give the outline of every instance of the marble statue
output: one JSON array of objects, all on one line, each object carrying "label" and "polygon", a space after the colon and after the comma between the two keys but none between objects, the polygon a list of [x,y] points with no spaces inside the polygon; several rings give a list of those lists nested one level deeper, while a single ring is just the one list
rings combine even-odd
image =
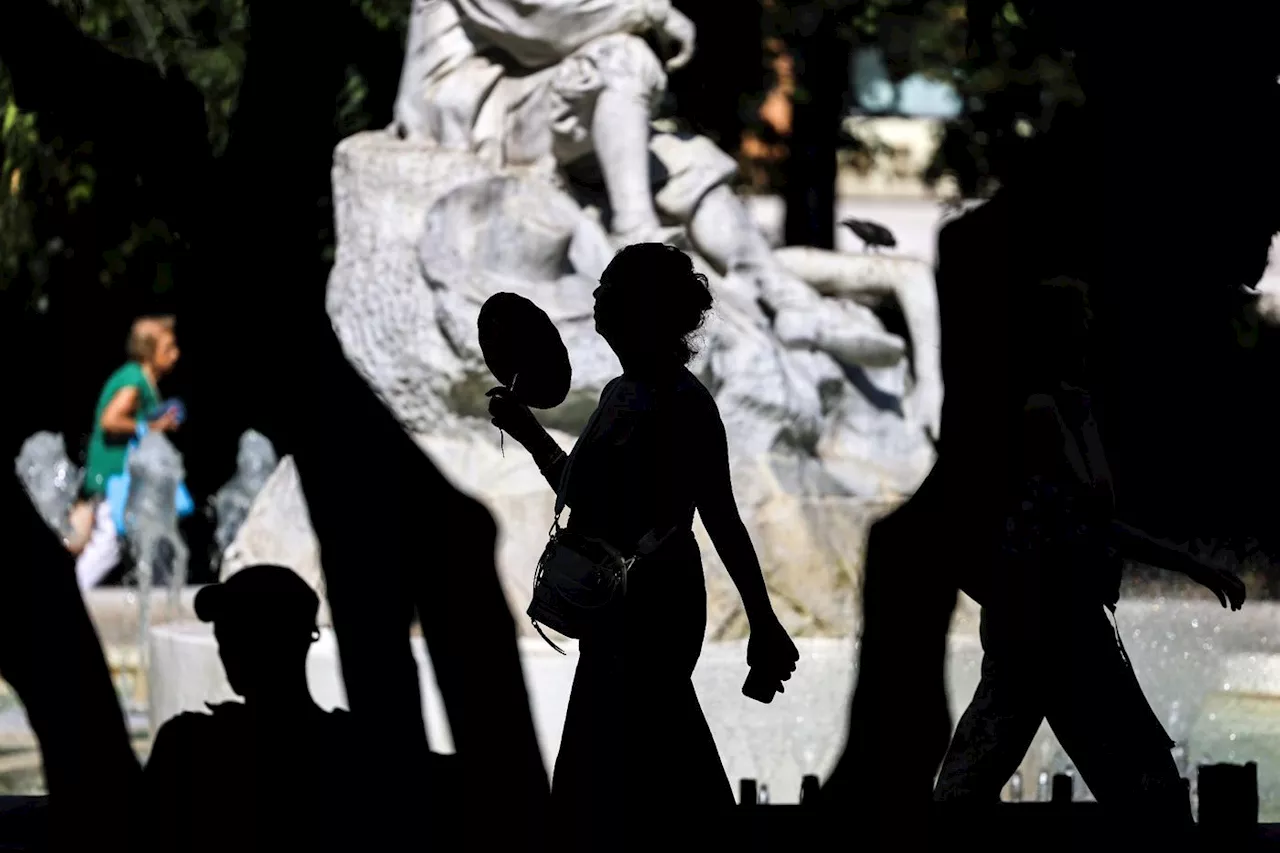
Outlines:
[{"label": "marble statue", "polygon": [[[693,54],[695,26],[667,0],[415,0],[396,113],[396,131],[404,138],[429,140],[448,149],[471,151],[495,167],[522,167],[557,173],[577,196],[596,199],[605,210],[614,247],[645,241],[685,241],[723,274],[732,269],[748,288],[746,297],[766,304],[769,318],[758,316],[787,347],[820,349],[853,366],[884,366],[903,357],[902,341],[871,324],[850,302],[823,298],[776,258],[730,187],[737,163],[708,139],[667,129],[653,118],[666,88],[667,72],[679,70]],[[646,40],[647,34],[676,51],[664,65]]]},{"label": "marble statue", "polygon": [[[942,396],[936,293],[929,263],[893,252],[870,255],[771,246],[731,187],[735,161],[705,138],[683,133],[654,114],[670,73],[678,70],[693,50],[694,28],[664,0],[415,0],[394,126],[346,138],[335,150],[333,180],[337,249],[326,296],[327,312],[347,357],[444,474],[491,509],[500,526],[498,564],[515,613],[527,605],[533,563],[544,544],[553,498],[527,454],[508,452],[487,419],[485,391],[494,384],[479,350],[475,324],[481,304],[496,291],[519,293],[547,311],[569,348],[574,377],[566,403],[538,416],[562,445],[570,446],[619,364],[593,328],[592,302],[599,275],[622,243],[658,239],[683,247],[710,281],[716,303],[691,366],[715,396],[728,430],[736,494],[788,627],[798,634],[847,634],[852,620],[866,526],[916,488],[932,466]],[[709,638],[732,638],[745,630],[731,582],[708,548]],[[237,541],[287,515],[306,543],[303,504],[283,478],[277,490],[260,496]],[[874,311],[886,299],[900,303],[910,342],[888,331]]]}]

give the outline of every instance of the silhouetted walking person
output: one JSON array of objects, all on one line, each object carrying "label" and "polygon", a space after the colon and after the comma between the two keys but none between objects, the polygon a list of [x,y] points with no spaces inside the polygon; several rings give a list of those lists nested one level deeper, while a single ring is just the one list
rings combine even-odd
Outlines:
[{"label": "silhouetted walking person", "polygon": [[[691,529],[695,507],[740,593],[752,628],[747,662],[782,682],[793,672],[799,654],[773,610],[752,542],[739,514],[732,491],[725,429],[712,395],[686,367],[693,353],[689,342],[713,304],[706,280],[680,250],[651,242],[625,247],[610,263],[595,294],[596,329],[619,357],[624,373],[606,385],[598,408],[574,449],[570,476],[563,485],[571,515],[565,529],[602,540],[628,555],[649,531],[670,532],[653,553],[636,561],[620,604],[596,633],[584,638],[553,778],[552,797],[564,826],[582,829],[581,843],[598,850],[620,834],[632,837],[642,826],[631,821],[619,823],[629,804],[675,810],[683,821],[734,804],[734,797],[691,681],[705,635],[707,600],[701,558]],[[490,406],[493,422],[529,449],[552,488],[559,489],[568,459],[530,412],[503,389],[494,389]]]},{"label": "silhouetted walking person", "polygon": [[306,660],[311,644],[320,637],[316,621],[319,599],[292,569],[261,564],[245,568],[222,583],[203,588],[195,598],[196,615],[212,624],[229,684],[245,701],[209,705],[210,713],[183,713],[161,725],[144,772],[149,820],[155,820],[156,849],[224,851],[234,849],[290,850],[358,849],[371,839],[366,833],[394,816],[366,811],[374,785],[400,782],[367,778],[360,733],[348,711],[323,711],[313,700],[306,680]]},{"label": "silhouetted walking person", "polygon": [[1173,745],[1146,700],[1106,611],[1114,612],[1119,593],[1123,555],[1186,573],[1213,590],[1226,605],[1238,610],[1245,592],[1235,577],[1115,520],[1115,496],[1088,390],[1088,289],[1079,282],[1060,279],[1029,287],[1012,302],[1021,333],[1012,337],[1021,374],[1016,381],[1025,402],[1009,411],[1011,442],[1006,481],[1009,506],[1003,546],[985,587],[977,592],[983,606],[980,629],[984,652],[981,682],[955,733],[935,788],[938,799],[993,804],[1022,760],[1042,721],[1046,718],[1098,801],[1176,822],[1190,821],[1190,805],[1170,752]]}]

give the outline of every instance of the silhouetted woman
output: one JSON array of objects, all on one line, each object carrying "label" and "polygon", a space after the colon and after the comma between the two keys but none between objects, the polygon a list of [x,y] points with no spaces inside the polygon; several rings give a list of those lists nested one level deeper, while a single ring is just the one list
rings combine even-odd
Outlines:
[{"label": "silhouetted woman", "polygon": [[[755,551],[738,511],[731,484],[725,428],[712,395],[686,367],[694,354],[690,342],[713,304],[706,278],[695,271],[688,256],[669,246],[649,242],[623,248],[608,266],[595,293],[596,329],[618,356],[624,372],[604,387],[594,429],[579,438],[567,491],[568,528],[602,539],[627,554],[648,531],[676,529],[656,551],[634,564],[623,603],[604,631],[583,640],[553,781],[553,799],[567,823],[596,821],[594,832],[624,832],[617,819],[629,805],[707,811],[734,804],[734,797],[691,680],[705,634],[707,605],[702,563],[692,530],[695,507],[739,592],[752,629],[747,662],[783,682],[793,670],[799,655],[772,608]],[[494,423],[528,448],[552,487],[559,488],[567,456],[525,408],[496,390],[489,409]]]}]

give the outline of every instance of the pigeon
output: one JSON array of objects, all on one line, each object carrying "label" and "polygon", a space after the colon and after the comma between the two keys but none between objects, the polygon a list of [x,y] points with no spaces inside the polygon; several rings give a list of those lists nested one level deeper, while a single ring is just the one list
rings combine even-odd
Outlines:
[{"label": "pigeon", "polygon": [[864,242],[864,252],[870,248],[897,247],[896,239],[891,231],[883,225],[868,220],[848,219],[839,223],[848,228]]}]

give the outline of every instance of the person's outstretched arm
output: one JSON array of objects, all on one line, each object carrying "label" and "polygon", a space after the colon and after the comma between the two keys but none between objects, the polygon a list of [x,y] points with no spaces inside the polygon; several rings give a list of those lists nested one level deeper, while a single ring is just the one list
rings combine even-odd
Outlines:
[{"label": "person's outstretched arm", "polygon": [[1147,533],[1116,518],[1110,527],[1117,547],[1125,557],[1151,566],[1183,574],[1212,591],[1224,606],[1236,611],[1243,605],[1246,591],[1242,581],[1228,570],[1201,559],[1185,548]]},{"label": "person's outstretched arm", "polygon": [[[1110,528],[1113,543],[1124,557],[1159,568],[1183,574],[1212,591],[1224,606],[1238,611],[1245,600],[1244,584],[1230,571],[1198,558],[1187,549],[1149,534],[1117,518],[1112,521]],[[1093,477],[1110,475],[1100,436],[1090,424],[1082,425],[1082,441],[1077,441],[1050,397],[1035,394],[1026,407],[1028,434],[1036,438],[1031,445],[1050,455],[1060,449],[1069,469],[1083,483],[1089,483]]]},{"label": "person's outstretched arm", "polygon": [[726,431],[715,401],[708,401],[705,410],[697,412],[691,416],[698,425],[688,450],[692,461],[699,467],[695,496],[697,510],[707,531],[741,598],[749,622],[755,625],[775,617],[756,550],[738,509],[732,487]]},{"label": "person's outstretched arm", "polygon": [[[491,422],[521,444],[528,451],[552,490],[558,493],[568,462],[568,456],[550,434],[536,419],[528,407],[516,400],[505,387],[497,387],[489,391]],[[602,391],[593,420],[600,412],[616,383],[616,379],[606,384]],[[590,423],[584,433],[590,431]]]}]

